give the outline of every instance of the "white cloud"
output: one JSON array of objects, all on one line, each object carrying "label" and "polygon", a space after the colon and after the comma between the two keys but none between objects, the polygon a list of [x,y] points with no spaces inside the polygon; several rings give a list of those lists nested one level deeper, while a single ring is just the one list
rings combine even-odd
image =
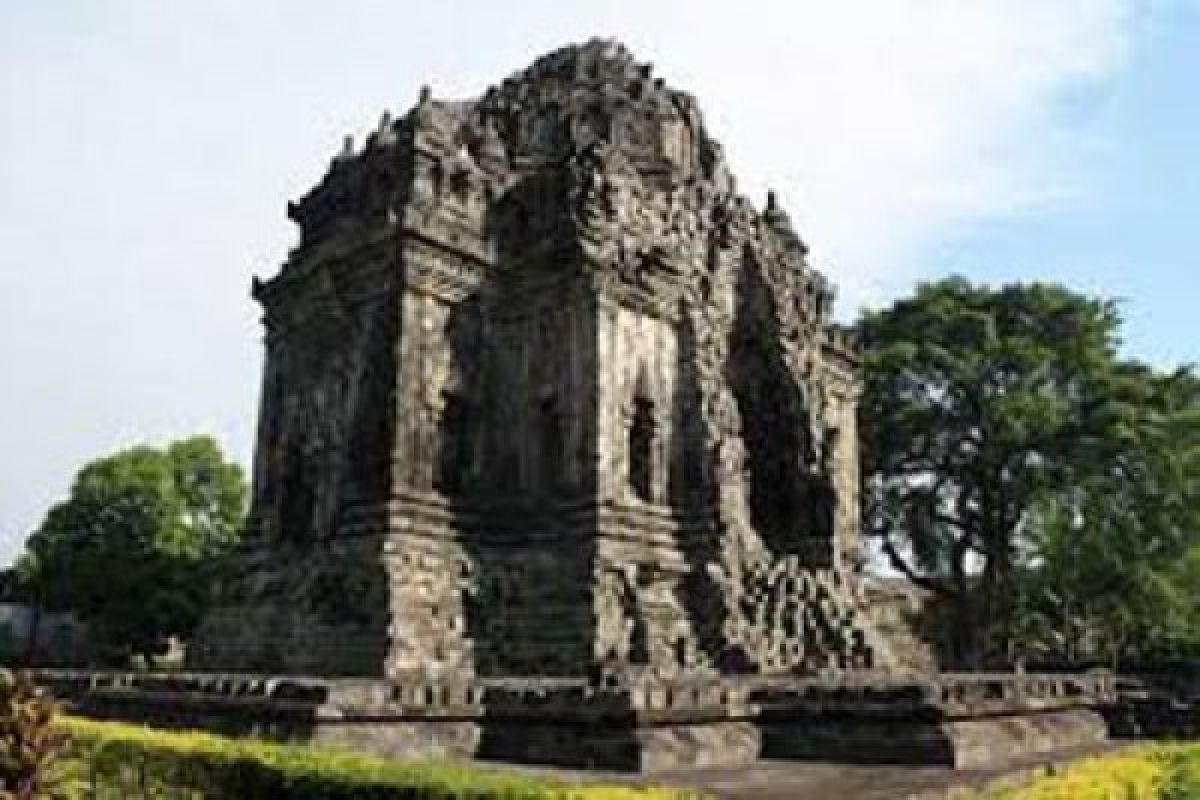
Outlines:
[{"label": "white cloud", "polygon": [[768,184],[779,189],[813,250],[850,301],[866,299],[913,276],[922,253],[958,224],[1020,211],[1076,192],[1085,167],[1078,144],[1093,134],[1059,99],[1103,84],[1121,67],[1134,21],[1129,0],[924,0],[908,2],[566,2],[558,0],[408,4],[381,1],[175,4],[118,0],[102,4],[4,4],[0,13],[0,214],[7,238],[0,254],[0,413],[0,550],[13,550],[85,459],[140,439],[211,430],[248,461],[257,387],[259,329],[247,292],[250,273],[271,274],[293,238],[282,207],[320,174],[345,131],[369,127],[383,107],[403,110],[427,81],[442,95],[473,94],[552,47],[594,35],[617,35],[679,87],[695,93],[748,190],[760,198]]},{"label": "white cloud", "polygon": [[[737,165],[757,192],[768,183],[780,189],[818,257],[855,300],[913,278],[921,254],[957,225],[1025,210],[1081,192],[1093,132],[1079,116],[1062,113],[1062,99],[1102,88],[1124,63],[1134,22],[1129,4],[1118,2],[1001,2],[853,2],[792,5],[776,16],[745,2],[723,24],[699,28],[681,56]],[[665,44],[664,59],[677,58]]]}]

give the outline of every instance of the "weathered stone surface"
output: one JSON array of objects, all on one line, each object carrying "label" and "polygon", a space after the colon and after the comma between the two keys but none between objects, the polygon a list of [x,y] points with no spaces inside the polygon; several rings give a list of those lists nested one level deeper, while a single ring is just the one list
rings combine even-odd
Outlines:
[{"label": "weathered stone surface", "polygon": [[746,766],[760,758],[863,763],[934,764],[969,769],[1020,761],[1034,755],[1101,744],[1105,737],[1104,723],[1092,706],[1117,700],[1109,676],[1019,675],[951,675],[909,679],[877,673],[850,672],[814,679],[771,677],[640,678],[629,681],[535,678],[408,682],[383,679],[327,679],[211,674],[102,673],[47,671],[38,676],[79,713],[179,728],[201,727],[230,734],[341,744],[388,756],[467,757],[582,768],[648,772]]},{"label": "weathered stone surface", "polygon": [[249,538],[237,574],[198,634],[190,656],[194,667],[373,676],[767,673],[884,665],[888,652],[864,614],[854,572],[858,530],[855,345],[831,319],[833,292],[772,194],[761,212],[740,194],[692,96],[666,86],[616,42],[596,40],[549,54],[472,102],[443,102],[426,92],[405,116],[384,119],[359,150],[349,141],[318,186],[288,208],[301,237],[278,275],[253,287],[265,311],[266,349]]},{"label": "weathered stone surface", "polygon": [[939,764],[967,770],[1016,761],[1032,755],[1098,746],[1107,739],[1106,724],[1095,706],[1115,699],[1115,682],[1106,675],[1011,675],[963,674],[907,679],[849,674],[824,681],[767,681],[749,696],[758,708],[765,757],[857,763]]},{"label": "weathered stone surface", "polygon": [[402,687],[376,680],[325,680],[264,676],[202,674],[92,673],[87,672],[43,671],[38,678],[71,705],[74,712],[90,716],[143,723],[165,728],[209,730],[232,736],[251,736],[283,741],[312,742],[351,747],[381,755],[398,757],[468,758],[478,753],[482,714],[482,690],[468,685],[415,685]]},{"label": "weathered stone surface", "polygon": [[1200,739],[1200,676],[1193,670],[1164,674],[1148,674],[1137,676],[1124,676],[1120,683],[1118,697],[1109,700],[1102,708],[1111,736],[1119,738]]}]

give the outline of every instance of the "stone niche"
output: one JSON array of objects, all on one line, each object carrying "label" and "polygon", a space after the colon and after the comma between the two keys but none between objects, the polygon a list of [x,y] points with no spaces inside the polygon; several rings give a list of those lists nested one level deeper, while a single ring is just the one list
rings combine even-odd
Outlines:
[{"label": "stone niche", "polygon": [[[763,752],[795,758],[845,755],[909,733],[925,744],[904,751],[912,760],[979,763],[974,712],[897,672],[891,646],[873,622],[860,581],[856,344],[831,318],[834,293],[773,193],[760,210],[741,194],[691,95],[668,87],[617,42],[596,40],[552,52],[471,101],[438,101],[427,89],[404,116],[385,115],[360,145],[348,139],[317,186],[287,208],[300,236],[277,275],[253,286],[264,313],[266,348],[250,516],[239,562],[189,648],[189,667],[201,673],[294,677],[184,680],[174,717],[160,705],[174,691],[100,682],[92,693],[66,681],[93,711],[178,721],[280,719],[276,733],[331,738],[391,753],[480,754],[526,761],[636,769],[746,763]],[[1051,706],[1023,704],[996,679],[985,714],[1044,723],[1007,725],[1010,752],[1092,741],[1096,731],[1085,691]],[[858,681],[867,674],[875,687],[825,715],[840,690],[815,687],[810,680]],[[220,698],[249,692],[261,708],[248,717]],[[311,676],[303,709],[277,691]]]}]

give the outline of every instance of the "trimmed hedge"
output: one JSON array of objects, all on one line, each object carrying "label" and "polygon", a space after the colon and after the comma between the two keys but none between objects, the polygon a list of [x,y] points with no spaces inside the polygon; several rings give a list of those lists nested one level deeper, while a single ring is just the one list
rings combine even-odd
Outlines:
[{"label": "trimmed hedge", "polygon": [[[69,794],[88,798],[171,797],[217,800],[225,798],[269,798],[273,800],[559,800],[684,800],[698,795],[673,789],[639,789],[615,786],[571,786],[549,779],[446,761],[394,761],[334,748],[229,738],[196,731],[167,731],[123,723],[64,717],[57,723],[70,735],[72,764],[78,790]],[[965,795],[985,800],[1200,800],[1200,744],[1138,746],[1112,755],[1083,759],[1020,788]]]},{"label": "trimmed hedge", "polygon": [[1029,786],[977,795],[988,800],[1197,800],[1200,796],[1200,744],[1184,745],[1155,745],[1135,747],[1117,754],[1085,759],[1070,765],[1058,772],[1037,778]]},{"label": "trimmed hedge", "polygon": [[197,731],[167,731],[123,723],[63,716],[60,725],[70,736],[80,782],[102,798],[136,790],[144,796],[160,796],[166,791],[191,790],[197,798],[269,798],[283,800],[529,800],[680,800],[696,795],[669,789],[638,789],[610,786],[570,786],[551,780],[445,761],[394,761],[340,749],[224,737]]}]

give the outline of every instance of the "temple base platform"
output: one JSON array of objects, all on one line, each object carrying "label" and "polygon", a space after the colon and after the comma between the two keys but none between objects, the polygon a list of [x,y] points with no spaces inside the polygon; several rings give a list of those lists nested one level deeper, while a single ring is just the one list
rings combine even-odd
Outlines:
[{"label": "temple base platform", "polygon": [[397,681],[203,673],[128,673],[55,670],[37,674],[77,714],[171,728],[197,728],[230,735],[251,735],[275,740],[332,744],[400,758],[477,758],[517,763],[649,773],[684,769],[747,766],[761,759],[952,766],[956,768],[989,768],[1027,757],[1102,744],[1108,735],[1098,708],[1111,702],[1114,680],[1108,675],[945,674],[920,677],[848,672],[826,678],[764,677],[641,678],[627,682],[521,678]]}]

